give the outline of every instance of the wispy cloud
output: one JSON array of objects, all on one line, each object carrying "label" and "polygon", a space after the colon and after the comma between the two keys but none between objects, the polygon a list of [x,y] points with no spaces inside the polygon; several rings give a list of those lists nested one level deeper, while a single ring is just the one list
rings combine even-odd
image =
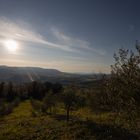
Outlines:
[{"label": "wispy cloud", "polygon": [[47,46],[47,47],[51,47],[59,49],[66,51],[73,51],[67,46],[62,46],[62,45],[51,42],[45,38],[45,37],[38,33],[30,30],[25,27],[22,27],[24,26],[17,24],[19,23],[15,23],[10,20],[7,19],[3,17],[1,18],[0,19],[0,39],[1,37],[0,41],[4,40],[2,39],[4,38],[8,39],[10,38],[19,40],[28,42],[37,43]]},{"label": "wispy cloud", "polygon": [[106,52],[103,50],[95,48],[92,46],[91,45],[88,41],[77,39],[79,38],[73,38],[68,36],[61,32],[56,28],[51,28],[51,30],[53,34],[56,38],[58,42],[64,45],[68,46],[73,49],[77,50],[81,49],[85,51],[91,51],[95,53],[97,53],[101,55],[105,55]]},{"label": "wispy cloud", "polygon": [[[36,43],[40,44],[45,47],[60,49],[61,50],[71,52],[91,52],[97,53],[100,55],[104,55],[105,53],[105,51],[103,50],[97,49],[91,46],[91,45],[89,42],[82,40],[70,37],[61,32],[57,29],[55,28],[51,28],[51,33],[57,41],[53,42],[48,39],[44,36],[36,32],[25,26],[25,27],[18,23],[19,22],[14,22],[10,20],[5,18],[6,17],[0,17],[0,41],[1,41],[4,39],[8,39],[10,38],[22,41]],[[20,23],[22,23],[21,21]]]}]

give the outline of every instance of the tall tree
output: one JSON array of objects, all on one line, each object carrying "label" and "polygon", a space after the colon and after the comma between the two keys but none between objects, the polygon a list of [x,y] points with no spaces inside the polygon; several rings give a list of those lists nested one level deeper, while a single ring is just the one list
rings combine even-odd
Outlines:
[{"label": "tall tree", "polygon": [[135,54],[132,50],[120,49],[119,50],[118,54],[114,54],[115,64],[111,66],[112,69],[111,74],[111,78],[106,84],[106,103],[115,111],[124,111],[124,110],[129,112],[137,108],[137,111],[140,106],[140,64],[140,48],[137,44],[136,46],[136,50]]}]

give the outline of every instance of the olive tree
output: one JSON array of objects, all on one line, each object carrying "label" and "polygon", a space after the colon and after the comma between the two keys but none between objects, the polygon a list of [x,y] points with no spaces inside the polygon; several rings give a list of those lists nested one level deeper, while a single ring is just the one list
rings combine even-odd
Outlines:
[{"label": "olive tree", "polygon": [[65,109],[66,111],[67,121],[69,121],[70,111],[72,111],[72,110],[80,107],[83,106],[83,98],[81,97],[77,94],[78,92],[78,91],[77,87],[73,86],[69,86],[65,88],[61,98],[63,103],[64,103]]},{"label": "olive tree", "polygon": [[139,94],[140,88],[140,49],[139,45],[136,45],[136,50],[135,52],[131,51],[133,50],[119,49],[119,52],[114,54],[115,64],[111,66],[111,77],[106,83],[106,93],[105,91],[106,97],[106,104],[114,111],[124,111],[124,110],[129,112],[135,109],[136,109],[137,111],[140,106],[140,92]]}]

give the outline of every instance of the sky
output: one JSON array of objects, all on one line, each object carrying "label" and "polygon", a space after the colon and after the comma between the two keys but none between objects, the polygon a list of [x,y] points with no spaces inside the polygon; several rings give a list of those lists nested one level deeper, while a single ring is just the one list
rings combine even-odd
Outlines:
[{"label": "sky", "polygon": [[61,71],[68,72],[96,73],[101,72],[106,73],[110,73],[110,65],[114,63],[113,54],[120,48],[134,49],[135,41],[140,39],[140,1],[138,0],[0,0],[0,65],[19,66],[30,66],[57,69]]}]

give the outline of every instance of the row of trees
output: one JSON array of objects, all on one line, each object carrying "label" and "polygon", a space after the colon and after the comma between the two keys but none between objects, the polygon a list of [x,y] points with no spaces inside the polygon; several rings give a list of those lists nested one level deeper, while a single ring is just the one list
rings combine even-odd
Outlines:
[{"label": "row of trees", "polygon": [[81,107],[85,106],[85,100],[86,100],[85,96],[82,96],[81,92],[78,87],[73,85],[69,85],[69,86],[64,87],[62,91],[61,89],[61,92],[57,92],[57,94],[51,90],[45,94],[44,98],[40,99],[42,100],[37,100],[33,98],[31,99],[31,103],[34,109],[35,109],[34,116],[36,111],[38,112],[36,113],[40,112],[38,113],[52,114],[54,113],[53,109],[57,106],[61,106],[62,105],[66,111],[66,115],[67,121],[69,121],[70,111],[75,110]]},{"label": "row of trees", "polygon": [[43,83],[34,81],[32,83],[28,83],[19,85],[18,84],[14,84],[11,82],[7,83],[1,82],[0,85],[0,99],[7,100],[5,101],[9,102],[13,101],[15,98],[19,97],[22,100],[32,97],[32,98],[40,100],[43,99],[47,92],[48,93],[50,91],[54,93],[55,94],[56,94],[62,91],[63,89],[62,85],[58,83],[52,84],[54,83],[47,82]]},{"label": "row of trees", "polygon": [[[84,99],[80,94],[78,95],[79,92],[77,86],[70,86],[64,87],[60,84],[58,83],[54,83],[54,84],[49,82],[41,83],[42,82],[33,81],[32,83],[24,84],[20,85],[12,84],[12,82],[6,83],[2,82],[1,84],[0,82],[0,99],[4,104],[11,103],[18,100],[17,99],[21,100],[30,99],[31,99],[31,103],[36,112],[51,114],[54,108],[57,104],[61,103],[63,104],[66,111],[67,121],[69,121],[69,119],[70,111],[74,109],[79,108],[84,103]],[[3,111],[7,109],[7,107],[2,107],[2,105],[0,105],[2,108],[6,108],[5,109],[1,109],[1,112],[5,112]]]},{"label": "row of trees", "polygon": [[17,97],[17,93],[14,89],[14,87],[12,83],[10,82],[7,84],[3,82],[1,83],[0,84],[0,116],[3,116],[8,114],[12,112],[15,106],[16,107],[19,103],[20,101],[18,95]]}]

